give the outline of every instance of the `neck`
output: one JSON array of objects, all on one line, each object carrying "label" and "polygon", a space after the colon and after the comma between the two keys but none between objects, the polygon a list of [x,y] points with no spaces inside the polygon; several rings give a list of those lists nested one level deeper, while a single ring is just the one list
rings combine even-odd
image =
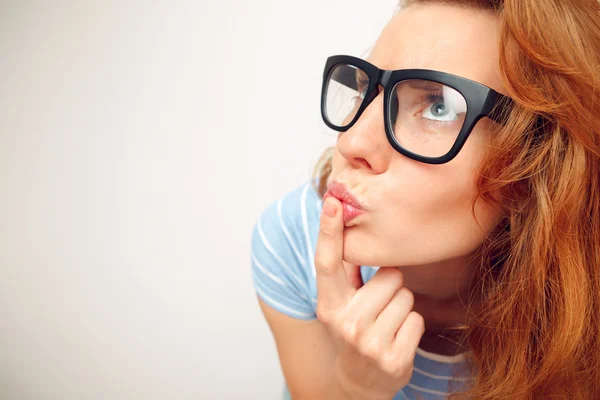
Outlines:
[{"label": "neck", "polygon": [[[414,303],[413,310],[423,316],[425,323],[425,332],[419,346],[424,350],[439,354],[452,355],[467,351],[461,339],[464,330],[452,329],[468,324],[467,315],[469,307],[472,313],[479,305],[479,296],[474,292],[475,286],[474,272],[477,264],[471,255],[461,258],[428,265],[396,267],[404,273],[404,284],[414,295]],[[474,301],[469,305],[470,296]]]}]

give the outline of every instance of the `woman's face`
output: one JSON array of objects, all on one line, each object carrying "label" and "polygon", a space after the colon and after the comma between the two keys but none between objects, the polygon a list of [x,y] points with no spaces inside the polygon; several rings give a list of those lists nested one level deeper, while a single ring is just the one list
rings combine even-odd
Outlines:
[{"label": "woman's face", "polygon": [[[353,264],[377,266],[402,266],[432,264],[469,257],[481,245],[483,238],[500,219],[499,211],[478,199],[475,208],[476,220],[470,209],[477,192],[475,183],[477,170],[491,136],[489,119],[484,118],[479,121],[458,156],[446,164],[430,165],[412,160],[395,151],[386,139],[383,116],[383,92],[379,93],[352,128],[338,135],[330,179],[343,183],[367,211],[347,224],[344,233],[344,260]],[[438,70],[462,76],[489,86],[499,92],[504,92],[498,68],[498,22],[493,14],[482,11],[442,5],[419,5],[407,8],[396,15],[384,29],[368,59],[374,65],[387,70],[417,68]]]}]

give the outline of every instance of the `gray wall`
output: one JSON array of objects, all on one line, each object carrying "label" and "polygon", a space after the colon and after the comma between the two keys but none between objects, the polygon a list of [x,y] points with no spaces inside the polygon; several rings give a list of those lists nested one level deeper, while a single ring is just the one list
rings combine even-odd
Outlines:
[{"label": "gray wall", "polygon": [[334,142],[335,134],[327,131],[318,112],[322,68],[327,55],[343,53],[361,55],[369,48],[395,9],[395,0],[214,1],[0,1],[0,399],[56,399],[278,399],[283,382],[272,338],[259,310],[251,283],[249,260],[250,229],[267,204],[306,180],[323,147]]}]

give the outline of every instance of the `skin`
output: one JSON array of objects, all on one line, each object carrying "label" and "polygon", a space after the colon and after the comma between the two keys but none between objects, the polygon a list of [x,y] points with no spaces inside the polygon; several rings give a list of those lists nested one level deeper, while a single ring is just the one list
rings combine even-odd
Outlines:
[{"label": "skin", "polygon": [[[273,333],[286,382],[293,399],[335,399],[388,400],[411,379],[416,347],[441,354],[455,354],[462,351],[454,342],[437,337],[443,329],[464,321],[466,295],[473,273],[473,255],[481,244],[483,238],[499,221],[501,212],[482,202],[476,203],[476,218],[471,214],[471,203],[476,194],[475,179],[478,165],[493,133],[488,118],[481,119],[458,156],[450,162],[442,165],[429,165],[412,160],[395,151],[387,141],[383,124],[382,99],[380,94],[351,129],[339,135],[333,161],[331,179],[344,183],[368,211],[344,226],[340,202],[330,196],[324,203],[315,255],[316,282],[318,295],[316,320],[304,321],[280,313],[259,299],[260,306]],[[368,61],[383,69],[423,68],[439,70],[469,78],[504,93],[498,69],[497,35],[498,25],[494,16],[483,11],[429,4],[424,6],[412,6],[397,14],[384,29]],[[360,265],[382,266],[366,284],[357,279]],[[328,207],[333,201],[334,215],[328,214]]]},{"label": "skin", "polygon": [[[343,231],[343,258],[346,269],[353,275],[357,265],[393,267],[403,271],[404,285],[414,294],[414,308],[425,320],[426,332],[420,346],[425,349],[445,354],[454,354],[459,349],[447,341],[436,341],[437,334],[445,328],[464,322],[469,289],[475,265],[475,255],[485,236],[500,221],[500,211],[480,200],[475,203],[475,218],[470,207],[477,194],[475,182],[478,167],[494,129],[487,117],[479,121],[458,156],[446,164],[430,165],[407,158],[394,150],[386,139],[383,117],[383,92],[381,92],[351,129],[338,135],[330,179],[344,184],[368,212],[347,223]],[[424,68],[452,73],[486,85],[501,93],[506,93],[501,81],[498,64],[498,21],[492,13],[442,5],[411,6],[397,15],[386,26],[367,60],[382,69]]]}]

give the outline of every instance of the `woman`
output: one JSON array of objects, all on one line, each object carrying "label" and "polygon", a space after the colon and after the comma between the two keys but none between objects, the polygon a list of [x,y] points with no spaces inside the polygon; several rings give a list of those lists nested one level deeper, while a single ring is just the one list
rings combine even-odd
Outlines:
[{"label": "woman", "polygon": [[316,168],[316,178],[267,207],[254,228],[252,243],[252,267],[259,303],[274,336],[289,393],[293,399],[440,399],[445,397],[488,399],[600,399],[600,54],[600,6],[596,0],[406,0],[382,32],[367,61],[347,56],[329,57],[324,72],[322,112],[325,123],[340,132],[335,146]]}]

